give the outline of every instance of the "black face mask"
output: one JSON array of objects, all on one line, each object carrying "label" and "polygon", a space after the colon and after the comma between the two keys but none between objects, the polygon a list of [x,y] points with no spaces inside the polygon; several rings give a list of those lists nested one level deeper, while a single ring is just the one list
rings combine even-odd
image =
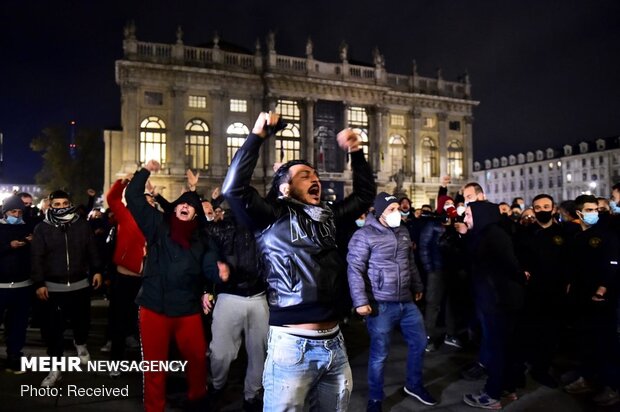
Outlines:
[{"label": "black face mask", "polygon": [[552,212],[550,211],[536,211],[535,214],[536,218],[540,223],[545,224],[549,222],[551,220],[552,216]]}]

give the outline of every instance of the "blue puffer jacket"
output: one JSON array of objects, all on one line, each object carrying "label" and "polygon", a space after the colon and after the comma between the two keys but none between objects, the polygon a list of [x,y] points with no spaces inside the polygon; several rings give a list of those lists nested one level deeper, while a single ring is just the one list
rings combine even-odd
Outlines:
[{"label": "blue puffer jacket", "polygon": [[445,227],[440,222],[430,221],[424,227],[420,235],[419,248],[419,252],[420,260],[424,269],[427,273],[440,272],[443,268],[443,259],[440,246],[440,239],[445,231]]},{"label": "blue puffer jacket", "polygon": [[349,244],[349,251],[347,256],[348,268],[348,278],[352,300],[355,308],[369,304],[374,301],[379,302],[408,302],[413,301],[412,292],[423,292],[423,286],[414,261],[411,238],[407,229],[402,226],[394,229],[383,226],[372,214],[368,214],[365,225],[355,232]]}]

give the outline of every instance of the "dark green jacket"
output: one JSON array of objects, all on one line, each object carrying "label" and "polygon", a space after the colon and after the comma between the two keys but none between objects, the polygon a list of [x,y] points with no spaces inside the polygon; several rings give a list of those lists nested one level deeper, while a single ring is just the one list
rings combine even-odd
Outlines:
[{"label": "dark green jacket", "polygon": [[217,266],[218,254],[216,247],[198,227],[194,232],[190,249],[184,249],[170,238],[169,214],[163,214],[148,204],[144,195],[145,184],[150,174],[148,170],[142,169],[135,174],[127,187],[125,196],[128,208],[147,240],[147,254],[143,274],[142,287],[136,299],[136,303],[156,312],[169,316],[185,316],[201,312],[201,294],[209,287],[209,283],[218,281],[218,270]]}]

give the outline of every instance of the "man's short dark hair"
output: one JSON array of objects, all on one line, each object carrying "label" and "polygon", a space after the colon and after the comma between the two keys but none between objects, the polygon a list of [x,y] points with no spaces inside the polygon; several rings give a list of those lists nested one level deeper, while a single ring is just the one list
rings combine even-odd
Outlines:
[{"label": "man's short dark hair", "polygon": [[33,197],[30,193],[24,192],[19,192],[21,193],[17,193],[16,195],[21,198],[28,197],[32,198]]},{"label": "man's short dark hair", "polygon": [[497,205],[499,206],[503,206],[503,205],[507,206],[511,206],[506,202],[501,202]]},{"label": "man's short dark hair", "polygon": [[620,192],[620,183],[617,183],[612,186],[612,191],[616,190]]},{"label": "man's short dark hair", "polygon": [[522,200],[524,201],[523,197],[517,196],[519,197],[515,197],[512,202],[512,204],[517,204],[518,202],[518,200]]},{"label": "man's short dark hair", "polygon": [[475,182],[469,182],[462,188],[465,189],[470,187],[474,188],[476,195],[481,193],[484,194],[484,191],[482,187],[479,183]]},{"label": "man's short dark hair", "polygon": [[595,196],[591,195],[579,195],[575,200],[575,209],[581,211],[579,210],[583,209],[585,203],[591,203],[598,204],[597,199]]},{"label": "man's short dark hair", "polygon": [[567,200],[565,201],[564,201],[559,204],[559,208],[565,210],[572,218],[577,219],[578,219],[578,217],[576,213],[576,206],[575,201],[571,200]]},{"label": "man's short dark hair", "polygon": [[552,202],[552,206],[556,205],[555,204],[553,197],[551,195],[545,194],[544,193],[535,196],[532,201],[532,206],[537,200],[544,199],[548,199]]},{"label": "man's short dark hair", "polygon": [[280,185],[284,183],[289,183],[291,179],[289,172],[290,168],[296,165],[304,165],[310,167],[316,171],[315,167],[308,162],[304,160],[292,160],[285,163],[278,168],[273,177],[272,181],[272,185],[270,190],[266,198],[273,199],[277,199],[280,195]]}]

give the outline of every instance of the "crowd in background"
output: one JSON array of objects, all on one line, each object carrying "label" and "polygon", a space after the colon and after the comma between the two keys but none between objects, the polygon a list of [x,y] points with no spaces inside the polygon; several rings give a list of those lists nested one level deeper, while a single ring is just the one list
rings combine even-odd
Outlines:
[{"label": "crowd in background", "polygon": [[[107,209],[94,207],[94,190],[86,207],[72,204],[70,193],[57,189],[35,207],[29,193],[18,193],[3,200],[0,224],[0,319],[5,327],[7,354],[5,370],[19,374],[28,325],[40,328],[49,356],[64,356],[64,327],[71,326],[76,352],[84,364],[90,360],[88,340],[92,291],[96,290],[110,299],[106,346],[100,349],[116,361],[126,357],[126,346],[142,346],[143,359],[167,359],[170,341],[174,340],[183,359],[188,359],[188,406],[201,410],[207,397],[206,353],[210,353],[209,400],[212,406],[225,386],[230,366],[243,344],[248,360],[243,393],[245,410],[280,410],[275,398],[262,397],[288,375],[263,365],[298,365],[302,370],[313,367],[295,358],[295,338],[344,345],[335,319],[363,317],[370,337],[368,410],[382,410],[384,364],[389,352],[391,332],[398,326],[409,346],[405,392],[427,406],[438,403],[422,384],[423,359],[445,345],[457,350],[473,343],[479,346],[478,358],[461,373],[466,380],[487,379],[481,391],[463,396],[469,406],[499,410],[502,401],[516,401],[526,373],[542,385],[576,394],[592,392],[594,404],[611,405],[620,401],[618,266],[620,247],[620,185],[614,185],[610,198],[585,195],[564,202],[542,193],[527,202],[522,197],[498,205],[486,201],[482,187],[470,182],[452,196],[448,193],[449,177],[443,179],[434,205],[415,206],[402,194],[375,193],[374,182],[362,193],[360,182],[354,180],[355,204],[347,197],[341,210],[331,199],[326,209],[308,207],[323,204],[313,182],[312,166],[303,162],[288,164],[276,173],[271,193],[264,200],[229,173],[222,192],[217,188],[202,199],[196,192],[199,177],[188,171],[188,189],[176,200],[168,203],[147,180],[160,166],[153,160],[135,174],[115,182],[106,194]],[[271,285],[279,271],[312,272],[312,263],[345,275],[315,285],[318,295],[289,293]],[[295,245],[292,225],[277,227],[283,214],[298,217],[305,212],[313,222],[298,220],[300,239],[304,238],[304,226],[317,223],[322,235],[303,244],[308,257],[288,253],[291,244],[279,244],[284,236]],[[148,411],[165,409],[165,373],[146,373],[144,406]],[[239,159],[252,158],[262,139],[274,133],[263,119],[231,168],[249,180],[252,169]],[[369,175],[354,143],[341,144],[349,149],[355,176]],[[318,402],[310,391],[281,398],[289,402]],[[309,179],[305,194],[294,194],[297,172]],[[63,378],[57,370],[46,375],[41,386],[54,386]],[[555,363],[559,355],[575,368],[560,371]],[[320,299],[326,292],[343,307],[333,308]],[[288,209],[275,207],[282,198],[293,199]],[[284,351],[275,349],[292,335],[294,340]],[[347,362],[338,373],[351,375]]]}]

